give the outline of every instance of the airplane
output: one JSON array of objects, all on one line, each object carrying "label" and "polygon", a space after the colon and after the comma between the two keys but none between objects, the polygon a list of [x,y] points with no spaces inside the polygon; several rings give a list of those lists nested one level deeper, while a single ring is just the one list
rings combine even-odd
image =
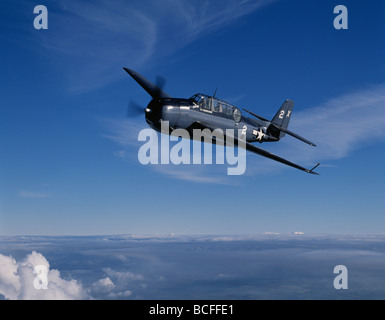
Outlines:
[{"label": "airplane", "polygon": [[[314,170],[321,164],[317,163],[312,169],[307,169],[301,166],[254,145],[255,142],[277,142],[287,134],[312,146],[317,146],[310,141],[293,132],[288,130],[288,127],[294,104],[292,100],[286,100],[282,105],[271,121],[258,115],[251,111],[244,109],[242,110],[254,117],[252,118],[244,116],[238,108],[225,101],[215,97],[216,91],[213,96],[201,93],[197,93],[187,99],[183,98],[174,98],[163,90],[164,80],[159,77],[156,85],[134,70],[124,67],[123,68],[152,98],[152,99],[144,110],[146,121],[150,127],[161,133],[161,121],[168,121],[171,131],[166,134],[171,134],[172,130],[179,129],[185,129],[191,133],[195,129],[208,129],[212,131],[216,129],[222,129],[224,133],[228,129],[242,129],[242,135],[238,136],[238,130],[234,130],[235,134],[233,137],[235,145],[241,145],[238,140],[243,139],[247,150],[254,153],[314,175],[320,175]],[[133,105],[141,112],[143,112],[143,108]]]}]

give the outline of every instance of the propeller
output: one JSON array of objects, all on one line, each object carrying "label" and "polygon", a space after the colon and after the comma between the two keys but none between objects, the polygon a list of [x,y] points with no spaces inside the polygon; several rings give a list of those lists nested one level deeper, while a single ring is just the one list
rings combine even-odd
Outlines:
[{"label": "propeller", "polygon": [[165,79],[159,76],[156,79],[156,84],[154,84],[138,73],[133,70],[124,67],[123,69],[149,94],[153,97],[152,98],[157,100],[163,98],[171,98],[171,96],[162,90],[165,84]]},{"label": "propeller", "polygon": [[131,118],[136,117],[142,115],[143,115],[145,108],[137,103],[131,100],[130,101],[128,105],[126,114],[127,118]]},{"label": "propeller", "polygon": [[[169,95],[163,91],[164,85],[165,87],[166,82],[165,78],[161,77],[162,76],[157,76],[154,84],[136,72],[132,70],[127,68],[123,68],[127,73],[131,75],[134,79],[136,81],[152,96],[153,100],[158,100],[162,98],[169,98]],[[138,116],[143,114],[146,109],[142,106],[135,102],[130,101],[127,109],[127,117],[129,118]]]},{"label": "propeller", "polygon": [[166,83],[166,79],[165,78],[161,76],[157,76],[155,82],[155,83],[159,90],[158,94],[160,97],[162,90],[163,92],[163,88],[164,88]]}]

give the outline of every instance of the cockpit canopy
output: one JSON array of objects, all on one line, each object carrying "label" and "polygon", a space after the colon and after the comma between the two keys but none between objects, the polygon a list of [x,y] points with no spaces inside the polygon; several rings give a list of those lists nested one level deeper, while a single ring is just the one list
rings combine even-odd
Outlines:
[{"label": "cockpit canopy", "polygon": [[227,117],[233,117],[236,122],[240,122],[242,117],[241,111],[227,102],[223,100],[200,93],[196,93],[190,98],[201,110],[212,113],[218,113],[226,116]]}]

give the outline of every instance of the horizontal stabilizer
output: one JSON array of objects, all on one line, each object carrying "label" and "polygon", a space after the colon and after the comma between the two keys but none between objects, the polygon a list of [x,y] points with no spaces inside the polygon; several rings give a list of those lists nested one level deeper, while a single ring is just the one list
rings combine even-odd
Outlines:
[{"label": "horizontal stabilizer", "polygon": [[243,110],[257,118],[261,120],[266,122],[270,122],[270,121],[250,111],[243,108]]},{"label": "horizontal stabilizer", "polygon": [[316,146],[317,145],[312,142],[291,131],[282,127],[279,126],[275,124],[270,124],[273,126],[280,131],[281,131],[292,136],[293,137],[302,141],[312,146]]}]

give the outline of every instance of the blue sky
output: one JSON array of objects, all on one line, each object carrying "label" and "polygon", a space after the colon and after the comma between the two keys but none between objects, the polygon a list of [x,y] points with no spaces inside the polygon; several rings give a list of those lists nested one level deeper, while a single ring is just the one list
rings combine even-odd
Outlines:
[{"label": "blue sky", "polygon": [[[349,10],[349,30],[333,29],[335,1],[258,0],[250,1],[147,1],[93,1],[51,1],[46,3],[49,19],[48,30],[34,30],[33,25],[35,3],[28,1],[2,1],[0,5],[1,49],[0,168],[0,235],[76,235],[132,233],[221,234],[251,234],[269,231],[283,233],[298,231],[309,233],[384,233],[384,172],[385,104],[384,23],[385,5],[379,0],[363,2],[355,0],[341,1]],[[320,161],[319,176],[312,176],[252,154],[247,156],[247,172],[240,177],[226,176],[226,166],[143,166],[136,160],[140,144],[137,140],[138,131],[147,127],[143,118],[125,119],[126,109],[131,99],[145,106],[151,99],[122,69],[123,65],[135,69],[151,80],[160,74],[167,80],[165,91],[176,97],[188,97],[197,92],[212,94],[218,87],[217,96],[266,117],[272,117],[285,99],[294,99],[295,105],[290,128],[319,145],[313,148],[289,137],[278,143],[261,145],[266,149],[308,167]]]}]

